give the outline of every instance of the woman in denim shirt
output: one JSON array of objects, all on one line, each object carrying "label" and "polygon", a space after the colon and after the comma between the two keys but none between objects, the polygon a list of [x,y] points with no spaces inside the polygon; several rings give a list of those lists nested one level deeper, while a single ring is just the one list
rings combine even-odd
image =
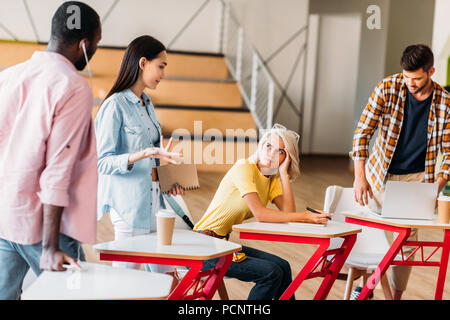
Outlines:
[{"label": "woman in denim shirt", "polygon": [[[110,212],[111,221],[114,227],[115,240],[148,233],[156,230],[156,221],[155,214],[160,207],[165,208],[157,179],[155,167],[159,165],[159,157],[173,163],[172,157],[181,155],[168,152],[171,140],[164,149],[161,127],[157,119],[150,98],[143,92],[145,88],[155,89],[160,81],[164,76],[164,70],[167,64],[167,53],[163,44],[150,36],[141,36],[132,41],[125,52],[117,80],[102,105],[95,119],[95,128],[97,143],[99,181],[98,186],[98,220],[105,212]],[[150,265],[151,271],[172,273],[175,267]],[[133,268],[140,268],[140,264],[121,262],[113,262],[114,266]],[[172,190],[171,194],[183,194],[183,189],[176,185]]]}]

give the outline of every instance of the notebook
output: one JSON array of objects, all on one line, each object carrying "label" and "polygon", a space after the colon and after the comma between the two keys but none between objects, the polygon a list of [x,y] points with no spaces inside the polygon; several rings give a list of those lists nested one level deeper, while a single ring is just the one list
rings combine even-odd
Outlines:
[{"label": "notebook", "polygon": [[177,183],[185,189],[183,190],[192,190],[200,188],[199,184],[196,166],[195,164],[166,164],[168,165],[158,166],[157,169],[158,177],[160,184],[161,192],[166,193],[170,191],[175,183]]}]

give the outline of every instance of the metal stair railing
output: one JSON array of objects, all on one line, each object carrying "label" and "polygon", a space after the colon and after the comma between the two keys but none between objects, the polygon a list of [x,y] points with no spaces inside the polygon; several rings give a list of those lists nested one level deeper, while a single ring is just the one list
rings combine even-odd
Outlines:
[{"label": "metal stair railing", "polygon": [[221,47],[229,70],[231,75],[236,82],[241,92],[243,100],[251,112],[259,130],[263,131],[271,128],[273,123],[274,86],[274,82],[258,52],[246,37],[243,28],[239,23],[232,12],[229,4],[221,0],[224,10],[222,38]]}]

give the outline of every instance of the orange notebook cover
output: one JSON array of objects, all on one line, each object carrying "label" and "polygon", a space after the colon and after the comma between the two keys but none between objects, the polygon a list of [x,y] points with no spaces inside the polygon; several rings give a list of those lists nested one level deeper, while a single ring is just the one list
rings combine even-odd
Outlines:
[{"label": "orange notebook cover", "polygon": [[166,193],[172,189],[173,185],[177,183],[185,189],[183,190],[192,190],[200,188],[199,184],[196,166],[195,164],[179,164],[177,165],[171,164],[161,166],[157,167],[158,178],[160,183],[161,192]]}]

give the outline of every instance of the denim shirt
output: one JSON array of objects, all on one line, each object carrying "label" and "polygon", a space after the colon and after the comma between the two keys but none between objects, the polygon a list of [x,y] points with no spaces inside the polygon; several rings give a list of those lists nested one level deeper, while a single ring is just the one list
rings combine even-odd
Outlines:
[{"label": "denim shirt", "polygon": [[[97,165],[99,175],[97,209],[97,218],[100,219],[104,213],[109,212],[112,207],[129,226],[138,229],[149,229],[157,226],[151,226],[152,190],[152,168],[159,165],[159,159],[151,158],[145,158],[128,166],[128,160],[129,154],[137,152],[147,148],[160,146],[161,126],[157,120],[154,108],[148,96],[143,94],[147,111],[141,106],[141,101],[129,88],[110,96],[102,105],[95,119],[95,128],[98,158]],[[160,204],[164,209],[164,202],[161,196]],[[157,130],[150,127],[153,123]],[[157,131],[158,136],[154,136]]]}]

